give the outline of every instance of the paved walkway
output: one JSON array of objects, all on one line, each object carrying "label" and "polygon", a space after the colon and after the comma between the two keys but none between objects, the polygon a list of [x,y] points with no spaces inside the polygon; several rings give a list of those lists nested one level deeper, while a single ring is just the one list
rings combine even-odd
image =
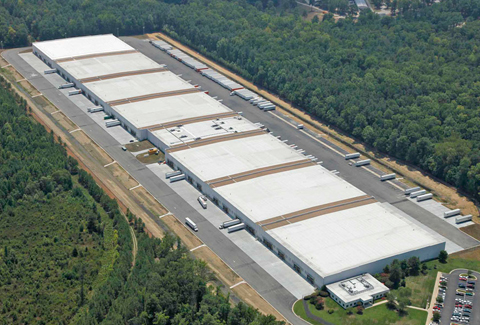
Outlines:
[{"label": "paved walkway", "polygon": [[308,317],[322,324],[327,325],[335,325],[331,323],[326,321],[319,317],[311,313],[308,306],[308,302],[307,300],[303,300],[303,303],[304,309],[306,313],[307,317]]},{"label": "paved walkway", "polygon": [[437,296],[438,296],[440,278],[442,274],[442,272],[437,272],[434,289],[432,295],[431,300],[428,306],[427,305],[428,313],[426,323],[426,325],[429,325],[433,316],[433,308],[435,304]]}]

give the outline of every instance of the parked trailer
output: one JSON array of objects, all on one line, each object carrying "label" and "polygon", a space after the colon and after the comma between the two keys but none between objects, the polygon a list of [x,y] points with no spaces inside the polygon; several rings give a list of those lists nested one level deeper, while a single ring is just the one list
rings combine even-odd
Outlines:
[{"label": "parked trailer", "polygon": [[467,215],[463,216],[459,216],[455,218],[456,225],[457,224],[465,222],[473,220],[472,219],[472,215]]},{"label": "parked trailer", "polygon": [[102,111],[105,109],[101,106],[94,106],[96,107],[87,108],[87,110],[89,113],[93,113]]},{"label": "parked trailer", "polygon": [[198,199],[197,199],[200,204],[203,208],[203,209],[207,209],[207,199],[206,197],[202,195],[203,196],[199,196]]},{"label": "parked trailer", "polygon": [[198,232],[198,228],[197,226],[191,219],[187,217],[185,222],[190,228],[196,232]]},{"label": "parked trailer", "polygon": [[178,170],[176,171],[168,172],[165,174],[165,178],[168,179],[174,176],[176,176],[182,174],[182,171]]},{"label": "parked trailer", "polygon": [[431,199],[433,198],[433,194],[431,193],[426,193],[428,194],[421,195],[417,197],[417,202],[419,202]]},{"label": "parked trailer", "polygon": [[412,193],[420,190],[420,187],[411,187],[413,188],[409,188],[405,190],[404,194],[406,195],[410,195]]},{"label": "parked trailer", "polygon": [[241,223],[241,220],[239,219],[235,219],[227,221],[226,221],[222,223],[219,227],[219,229],[229,228],[230,227]]},{"label": "parked trailer", "polygon": [[179,174],[181,175],[171,177],[170,179],[170,183],[176,182],[182,180],[186,179],[185,178],[185,174]]},{"label": "parked trailer", "polygon": [[121,124],[122,123],[118,120],[114,120],[110,121],[107,121],[105,124],[107,128],[117,126]]},{"label": "parked trailer", "polygon": [[52,74],[57,73],[57,69],[47,69],[49,70],[45,70],[44,73],[45,74]]},{"label": "parked trailer", "polygon": [[244,229],[245,228],[245,224],[244,223],[240,223],[240,224],[235,225],[227,228],[228,233],[234,232],[240,230]]},{"label": "parked trailer", "polygon": [[354,163],[355,167],[366,166],[364,165],[369,165],[371,161],[370,159],[367,159],[363,160],[357,161]]},{"label": "parked trailer", "polygon": [[421,191],[412,192],[410,195],[411,198],[415,198],[419,196],[427,193],[426,190],[419,190]]},{"label": "parked trailer", "polygon": [[357,153],[353,153],[347,154],[344,156],[345,160],[354,159],[359,158],[360,157],[360,153],[356,152]]},{"label": "parked trailer", "polygon": [[396,174],[394,173],[391,174],[381,175],[380,178],[381,181],[384,181],[394,179],[396,178]]},{"label": "parked trailer", "polygon": [[459,209],[456,209],[452,210],[444,212],[444,218],[446,218],[458,215],[459,213],[460,215],[461,210]]},{"label": "parked trailer", "polygon": [[261,109],[263,109],[263,107],[269,106],[274,104],[269,101],[265,103],[258,104],[258,107]]},{"label": "parked trailer", "polygon": [[82,90],[80,89],[75,89],[77,90],[72,90],[68,92],[69,97],[70,96],[80,94],[82,93]]},{"label": "parked trailer", "polygon": [[63,84],[59,86],[58,85],[58,89],[62,89],[71,88],[75,86],[75,84],[73,83],[65,83],[67,84]]},{"label": "parked trailer", "polygon": [[266,106],[261,109],[264,111],[268,111],[275,110],[276,108],[276,106],[274,105],[268,105],[270,106]]}]

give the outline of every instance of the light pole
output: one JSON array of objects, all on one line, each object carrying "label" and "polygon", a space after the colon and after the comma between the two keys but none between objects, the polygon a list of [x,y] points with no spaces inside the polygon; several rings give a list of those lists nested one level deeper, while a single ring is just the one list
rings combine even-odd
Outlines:
[{"label": "light pole", "polygon": [[119,28],[117,26],[117,37],[119,37]]},{"label": "light pole", "polygon": [[145,25],[143,25],[143,36],[145,33]]}]

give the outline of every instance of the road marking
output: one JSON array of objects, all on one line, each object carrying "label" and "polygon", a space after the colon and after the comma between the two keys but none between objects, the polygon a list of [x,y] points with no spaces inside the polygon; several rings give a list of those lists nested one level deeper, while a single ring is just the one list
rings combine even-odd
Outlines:
[{"label": "road marking", "polygon": [[190,249],[190,252],[192,252],[202,247],[203,247],[207,246],[204,244],[202,244],[194,248]]},{"label": "road marking", "polygon": [[163,215],[159,216],[159,220],[160,219],[166,216],[173,215],[171,212],[169,212]]},{"label": "road marking", "polygon": [[41,96],[42,96],[44,95],[40,93],[41,94],[39,94],[31,97],[33,98]]},{"label": "road marking", "polygon": [[138,185],[133,187],[129,189],[129,191],[133,190],[142,186],[143,185],[139,184]]},{"label": "road marking", "polygon": [[77,129],[71,131],[68,133],[72,133],[82,130],[81,128],[77,128]]},{"label": "road marking", "polygon": [[246,281],[243,280],[241,281],[240,282],[236,284],[231,286],[230,289],[232,289],[237,286],[245,283],[246,285]]},{"label": "road marking", "polygon": [[115,163],[116,163],[115,159],[114,161],[103,166],[106,167],[107,167]]},{"label": "road marking", "polygon": [[51,115],[62,112],[59,110],[56,111],[51,113]]}]

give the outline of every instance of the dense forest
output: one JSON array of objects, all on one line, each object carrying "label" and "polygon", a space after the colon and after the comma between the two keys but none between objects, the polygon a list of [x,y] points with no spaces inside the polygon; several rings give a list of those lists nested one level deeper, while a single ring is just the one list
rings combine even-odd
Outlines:
[{"label": "dense forest", "polygon": [[[192,259],[177,238],[168,234],[163,240],[151,238],[144,233],[144,223],[128,212],[125,218],[115,200],[110,198],[95,182],[92,176],[78,167],[77,161],[67,155],[66,150],[59,140],[28,116],[28,108],[25,101],[11,92],[10,84],[0,77],[0,324],[70,324],[91,325],[95,324],[228,325],[280,325],[273,316],[264,316],[254,309],[242,303],[232,306],[228,297],[206,284],[212,277],[204,262]],[[133,267],[132,239],[128,223],[135,229],[139,245]]]},{"label": "dense forest", "polygon": [[20,1],[2,0],[0,19],[0,38],[5,46],[27,45],[30,39],[40,40],[88,34],[109,33],[131,34],[161,30],[224,64],[260,86],[270,90],[328,123],[341,129],[381,151],[411,163],[480,199],[480,117],[479,113],[480,83],[480,0],[444,0],[438,3],[404,0],[394,2],[398,9],[397,17],[382,17],[363,11],[358,19],[350,17],[334,22],[331,18],[313,22],[305,21],[293,0],[260,1],[192,0],[141,1],[117,0],[99,1],[59,0],[53,1],[26,0]]}]

